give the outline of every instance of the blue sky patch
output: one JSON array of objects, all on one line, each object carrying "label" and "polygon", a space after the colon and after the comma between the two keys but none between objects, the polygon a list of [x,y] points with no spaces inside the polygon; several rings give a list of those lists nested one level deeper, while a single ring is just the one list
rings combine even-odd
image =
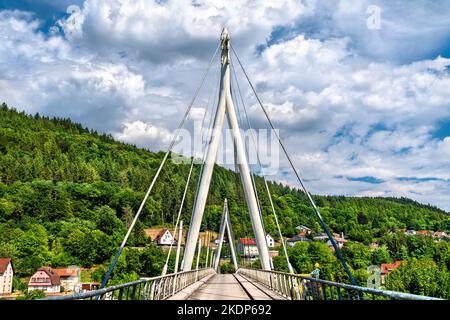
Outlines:
[{"label": "blue sky patch", "polygon": [[396,179],[400,181],[411,182],[424,182],[435,181],[446,182],[450,183],[450,180],[443,179],[434,177],[425,177],[421,178],[415,177],[397,177]]},{"label": "blue sky patch", "polygon": [[47,33],[50,27],[54,25],[60,19],[66,15],[67,7],[71,5],[77,5],[81,7],[84,1],[85,0],[43,0],[39,1],[33,0],[12,0],[8,1],[0,2],[0,10],[15,10],[15,9],[34,13],[34,16],[43,22],[38,30],[42,32]]},{"label": "blue sky patch", "polygon": [[346,177],[342,175],[337,175],[332,178],[339,179],[346,179],[350,181],[364,182],[372,184],[380,184],[385,182],[385,180],[377,178],[372,176],[356,177],[350,177],[348,176]]},{"label": "blue sky patch", "polygon": [[347,177],[346,176],[347,180],[352,181],[364,182],[372,184],[380,184],[385,182],[385,180],[381,179],[371,176],[366,176],[362,177]]},{"label": "blue sky patch", "polygon": [[442,140],[447,137],[450,137],[450,119],[446,119],[446,120],[441,121],[438,126],[437,130],[433,132],[433,136],[438,139]]}]

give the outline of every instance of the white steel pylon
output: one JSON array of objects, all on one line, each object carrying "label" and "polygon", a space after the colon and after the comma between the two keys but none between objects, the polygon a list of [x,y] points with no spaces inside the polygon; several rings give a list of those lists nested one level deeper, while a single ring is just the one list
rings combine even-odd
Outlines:
[{"label": "white steel pylon", "polygon": [[227,203],[227,199],[225,199],[223,213],[220,227],[218,240],[219,240],[217,251],[215,258],[214,265],[214,270],[218,271],[220,259],[221,251],[225,233],[225,229],[227,229],[227,234],[233,265],[237,271],[238,267],[236,256],[231,230],[231,221],[230,217]]},{"label": "white steel pylon", "polygon": [[232,134],[238,162],[237,165],[239,170],[244,191],[247,205],[250,216],[261,263],[263,270],[271,270],[271,266],[269,254],[261,219],[247,161],[234,105],[232,99],[230,83],[230,36],[228,30],[224,28],[221,35],[221,72],[220,95],[219,101],[215,117],[212,135],[203,170],[197,195],[187,238],[182,270],[187,271],[191,270],[200,229],[214,166],[216,161],[219,144],[225,116],[226,114]]}]

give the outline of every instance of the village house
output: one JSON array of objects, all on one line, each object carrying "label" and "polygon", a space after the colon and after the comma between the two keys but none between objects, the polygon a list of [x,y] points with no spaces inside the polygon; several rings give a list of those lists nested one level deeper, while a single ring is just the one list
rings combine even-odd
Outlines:
[{"label": "village house", "polygon": [[89,291],[98,290],[100,288],[100,284],[96,282],[93,282],[89,283],[82,283],[81,286],[81,292],[85,292]]},{"label": "village house", "polygon": [[172,245],[176,245],[176,241],[169,229],[165,228],[157,228],[153,229],[145,229],[145,234],[153,241],[157,243],[155,244],[162,246],[166,246],[172,244]]},{"label": "village house", "polygon": [[381,264],[380,282],[382,286],[383,285],[385,284],[385,280],[389,273],[396,269],[401,265],[402,261],[395,261],[395,263],[391,264],[387,263],[385,264]]},{"label": "village house", "polygon": [[301,225],[298,226],[294,228],[298,230],[301,232],[306,232],[304,233],[309,234],[311,233],[311,229],[305,226]]},{"label": "village house", "polygon": [[370,250],[374,250],[378,248],[379,248],[379,244],[375,242],[373,242],[369,244],[369,248]]},{"label": "village house", "polygon": [[9,294],[12,292],[13,275],[14,272],[11,258],[0,258],[0,295],[4,295]]},{"label": "village house", "polygon": [[297,243],[295,242],[308,242],[312,241],[305,236],[306,235],[301,235],[305,233],[301,233],[287,240],[287,244],[292,247]]},{"label": "village house", "polygon": [[[220,241],[219,238],[215,238],[214,240],[214,244],[217,245],[218,245]],[[226,243],[227,242],[225,238],[225,236],[223,240],[222,239],[222,244]]]},{"label": "village house", "polygon": [[258,256],[259,256],[259,254],[257,246],[255,240],[251,238],[239,238],[238,243],[238,251],[239,255],[243,257],[254,258]]},{"label": "village house", "polygon": [[269,235],[271,234],[266,234],[266,241],[268,248],[273,248],[275,246],[275,242],[273,237],[271,236]]},{"label": "village house", "polygon": [[432,236],[433,234],[433,232],[428,230],[421,230],[417,231],[416,235],[428,236]]},{"label": "village house", "polygon": [[326,240],[328,239],[328,235],[325,233],[320,233],[315,236],[313,238],[314,241],[321,241]]},{"label": "village house", "polygon": [[413,236],[411,235],[416,235],[416,231],[411,229],[409,230],[407,230],[403,233],[406,235]]},{"label": "village house", "polygon": [[269,250],[269,256],[272,258],[279,256],[279,251],[277,250]]},{"label": "village house", "polygon": [[47,293],[59,293],[60,289],[61,283],[59,275],[55,271],[55,270],[49,267],[42,267],[32,275],[29,281],[28,286],[28,291],[37,290],[41,290]]},{"label": "village house", "polygon": [[67,268],[55,268],[54,271],[59,275],[60,279],[61,285],[64,289],[64,291],[71,291],[76,292],[78,293],[80,289],[80,268],[76,266],[71,266]]},{"label": "village house", "polygon": [[[334,234],[334,239],[339,249],[343,249],[342,248],[347,241],[344,237],[344,234],[342,233],[341,232],[340,236],[336,234]],[[327,244],[333,251],[334,249],[334,248],[331,242],[331,240],[329,240],[328,239]]]},{"label": "village house", "polygon": [[449,236],[446,233],[442,231],[437,231],[435,232],[434,232],[432,236],[434,239],[441,240]]}]

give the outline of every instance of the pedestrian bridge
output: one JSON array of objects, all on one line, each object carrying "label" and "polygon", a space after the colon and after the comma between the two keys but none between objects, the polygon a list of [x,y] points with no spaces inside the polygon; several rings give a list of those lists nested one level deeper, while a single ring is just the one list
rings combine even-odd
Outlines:
[{"label": "pedestrian bridge", "polygon": [[281,272],[253,269],[239,268],[234,274],[218,274],[212,268],[187,271],[150,278],[145,278],[132,282],[83,293],[48,297],[43,300],[179,300],[312,300],[440,300],[436,298],[376,289],[340,283]]},{"label": "pedestrian bridge", "polygon": [[[101,289],[85,293],[46,298],[54,300],[75,299],[110,300],[260,300],[325,300],[406,299],[421,300],[434,298],[396,292],[380,290],[358,286],[330,230],[325,222],[269,116],[234,48],[231,44],[229,31],[224,27],[220,40],[200,83],[180,123],[143,199],[113,260],[102,282]],[[202,145],[202,156],[200,171],[183,256],[181,260],[181,241],[177,242],[177,249],[173,274],[166,274],[173,242],[171,243],[161,277],[143,278],[137,281],[108,287],[108,281],[123,249],[170,154],[200,92],[203,86],[220,47],[220,79],[214,99],[208,100],[206,111],[211,101],[211,117],[207,127],[205,121],[207,113],[205,110],[200,130],[209,137]],[[253,131],[233,66],[232,61],[237,61],[248,84],[291,168],[293,173],[310,204],[321,227],[327,235],[337,257],[345,271],[351,284],[338,283],[321,279],[296,275],[290,261],[270,189],[265,176],[261,175],[270,205],[270,210],[266,214],[272,213],[289,273],[272,271],[273,267],[266,240],[266,234],[263,223],[263,213],[252,171],[247,160],[248,156],[240,131],[242,124],[247,123],[248,130]],[[199,235],[213,172],[217,156],[222,128],[226,117],[233,137],[236,171],[239,172],[246,202],[255,238],[259,261],[263,270],[249,269],[240,267],[234,244],[231,220],[226,197],[220,226],[217,250],[209,256],[209,240],[206,244],[206,260],[201,262],[205,269],[198,269],[201,259],[202,241]],[[226,229],[232,261],[236,272],[232,274],[218,274],[221,257],[221,250]],[[173,235],[178,230],[178,239],[182,239],[182,222],[181,217],[195,162],[193,155],[178,211]],[[257,154],[260,175],[264,171],[259,159],[259,149],[253,134],[251,139]],[[178,270],[180,259],[183,263]],[[239,112],[239,104],[243,110]],[[193,259],[197,251],[197,259]],[[237,96],[241,98],[239,103]]]}]

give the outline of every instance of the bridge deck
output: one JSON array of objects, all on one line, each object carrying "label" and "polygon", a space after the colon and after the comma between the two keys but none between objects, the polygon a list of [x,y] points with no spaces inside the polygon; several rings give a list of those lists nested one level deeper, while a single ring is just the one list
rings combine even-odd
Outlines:
[{"label": "bridge deck", "polygon": [[283,299],[283,297],[269,292],[263,288],[256,286],[241,276],[240,275],[226,274],[217,274],[212,277],[191,295],[188,300],[262,300]]}]

